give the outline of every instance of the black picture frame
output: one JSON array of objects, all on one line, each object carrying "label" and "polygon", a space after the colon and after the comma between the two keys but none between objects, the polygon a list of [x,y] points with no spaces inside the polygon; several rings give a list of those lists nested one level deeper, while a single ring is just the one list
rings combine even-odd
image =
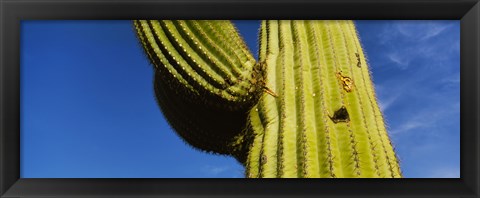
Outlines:
[{"label": "black picture frame", "polygon": [[[4,0],[0,0],[0,136],[1,140],[0,153],[0,197],[158,197],[391,197],[479,197],[479,133],[480,37],[480,5],[479,0],[296,0],[169,0]],[[446,19],[461,20],[461,97],[461,119],[460,123],[461,135],[461,178],[457,179],[24,179],[20,177],[20,20],[48,19],[141,19],[330,19]]]}]

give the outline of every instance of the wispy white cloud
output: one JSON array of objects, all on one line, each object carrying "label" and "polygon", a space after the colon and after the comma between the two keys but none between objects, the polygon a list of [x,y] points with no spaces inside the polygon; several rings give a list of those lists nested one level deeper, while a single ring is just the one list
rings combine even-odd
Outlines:
[{"label": "wispy white cloud", "polygon": [[447,59],[453,57],[446,54],[451,53],[450,50],[446,50],[442,49],[441,43],[425,42],[419,42],[411,47],[400,49],[396,49],[385,52],[384,55],[393,65],[402,70],[408,69],[411,67],[415,60],[429,60],[423,64],[416,64],[415,67],[437,68],[440,66],[444,66],[443,62]]},{"label": "wispy white cloud", "polygon": [[[459,45],[454,43],[447,43],[450,41],[448,40],[437,39],[437,37],[448,30],[455,27],[454,23],[447,23],[435,21],[400,21],[389,25],[385,25],[383,31],[377,33],[378,42],[385,50],[382,54],[384,55],[385,59],[392,64],[386,64],[402,70],[409,69],[411,65],[416,60],[428,60],[429,64],[424,64],[425,67],[437,67],[446,58],[453,57],[446,54],[451,53],[459,53],[457,49]],[[418,67],[423,65],[414,65]],[[400,45],[405,46],[399,48]]]},{"label": "wispy white cloud", "polygon": [[400,133],[405,132],[416,129],[428,126],[428,125],[429,124],[425,123],[415,120],[408,120],[408,121],[404,123],[398,128],[394,129],[389,132],[392,134],[396,134]]},{"label": "wispy white cloud", "polygon": [[[389,125],[390,134],[395,135],[402,133],[418,130],[427,131],[436,131],[431,130],[443,122],[456,121],[452,119],[459,115],[460,109],[459,96],[453,95],[457,92],[448,92],[444,91],[440,92],[436,90],[435,85],[428,79],[415,78],[415,79],[406,81],[402,78],[392,78],[381,84],[376,84],[375,87],[378,97],[379,106],[383,112],[391,117],[397,115],[411,115],[401,117],[402,121],[397,120],[393,125]],[[438,79],[437,84],[445,87],[452,86],[459,86],[459,73],[448,75],[442,79]]]},{"label": "wispy white cloud", "polygon": [[424,36],[419,39],[421,40],[426,40],[434,37],[438,35],[448,28],[448,26],[439,26],[437,25],[432,27],[423,35]]},{"label": "wispy white cloud", "polygon": [[412,58],[409,58],[409,56],[405,56],[405,54],[401,54],[397,52],[389,52],[391,53],[387,53],[386,55],[391,62],[395,63],[395,65],[399,67],[399,68],[403,70],[408,68],[410,62]]},{"label": "wispy white cloud", "polygon": [[405,21],[397,21],[393,23],[384,25],[383,30],[379,31],[376,37],[378,42],[382,44],[386,44],[392,42],[396,42],[403,39],[408,40],[414,42],[423,42],[436,37],[440,35],[445,31],[454,26],[455,25],[451,23],[447,23],[436,21],[415,21],[407,20]]},{"label": "wispy white cloud", "polygon": [[[419,111],[415,112],[414,116],[408,117],[410,118],[397,126],[399,127],[393,127],[390,133],[394,135],[401,133],[410,132],[419,129],[430,129],[423,131],[428,132],[437,131],[432,129],[436,127],[444,120],[447,118],[452,118],[454,114],[459,114],[459,107],[460,107],[459,103],[455,103],[450,105],[445,105],[441,108],[435,106],[431,107],[426,107],[422,109],[419,109]],[[449,120],[452,121],[454,120]]]},{"label": "wispy white cloud", "polygon": [[381,111],[384,112],[389,108],[394,101],[395,100],[384,100],[378,99],[378,104],[380,108]]},{"label": "wispy white cloud", "polygon": [[389,83],[386,83],[382,84],[375,84],[375,88],[377,95],[378,93],[378,98],[377,98],[379,106],[382,112],[384,112],[388,110],[397,100],[403,93],[397,90],[397,89],[401,89],[401,87],[396,87],[392,89],[392,88],[387,88]]},{"label": "wispy white cloud", "polygon": [[393,24],[398,31],[398,32],[405,36],[415,40],[423,41],[437,36],[441,33],[453,25],[445,25],[444,23],[440,23],[435,21],[403,21],[401,22]]}]

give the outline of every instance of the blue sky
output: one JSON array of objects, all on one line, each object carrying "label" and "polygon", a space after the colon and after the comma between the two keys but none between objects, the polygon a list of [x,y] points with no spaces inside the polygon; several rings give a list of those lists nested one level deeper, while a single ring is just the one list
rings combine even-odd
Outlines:
[{"label": "blue sky", "polygon": [[[21,25],[21,177],[26,178],[191,178],[220,177],[232,178],[243,177],[244,168],[231,157],[207,154],[194,149],[185,143],[173,132],[164,119],[157,105],[153,91],[153,70],[136,39],[130,21],[23,21]],[[405,177],[421,178],[459,177],[460,171],[460,126],[460,82],[459,21],[356,21],[357,28],[368,57],[379,101],[388,125],[389,134],[396,148]],[[256,57],[258,21],[234,21]]]}]

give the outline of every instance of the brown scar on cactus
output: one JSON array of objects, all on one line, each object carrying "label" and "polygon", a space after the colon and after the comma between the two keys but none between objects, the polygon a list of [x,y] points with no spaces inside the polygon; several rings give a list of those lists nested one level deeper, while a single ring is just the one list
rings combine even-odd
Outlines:
[{"label": "brown scar on cactus", "polygon": [[355,53],[355,55],[357,59],[357,67],[361,67],[361,63],[360,56],[358,53]]},{"label": "brown scar on cactus", "polygon": [[345,106],[342,106],[341,108],[336,111],[335,112],[333,116],[330,116],[329,114],[330,119],[335,123],[344,122],[349,122],[349,115],[347,110]]}]

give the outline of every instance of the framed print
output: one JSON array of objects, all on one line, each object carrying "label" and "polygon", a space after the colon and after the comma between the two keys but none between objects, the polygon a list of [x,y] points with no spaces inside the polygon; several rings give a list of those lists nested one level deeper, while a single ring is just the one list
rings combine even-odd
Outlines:
[{"label": "framed print", "polygon": [[1,117],[1,163],[0,197],[141,197],[196,196],[255,197],[354,197],[358,196],[387,197],[478,197],[478,126],[479,6],[478,1],[311,1],[95,1],[5,1],[1,2],[0,103]]}]

